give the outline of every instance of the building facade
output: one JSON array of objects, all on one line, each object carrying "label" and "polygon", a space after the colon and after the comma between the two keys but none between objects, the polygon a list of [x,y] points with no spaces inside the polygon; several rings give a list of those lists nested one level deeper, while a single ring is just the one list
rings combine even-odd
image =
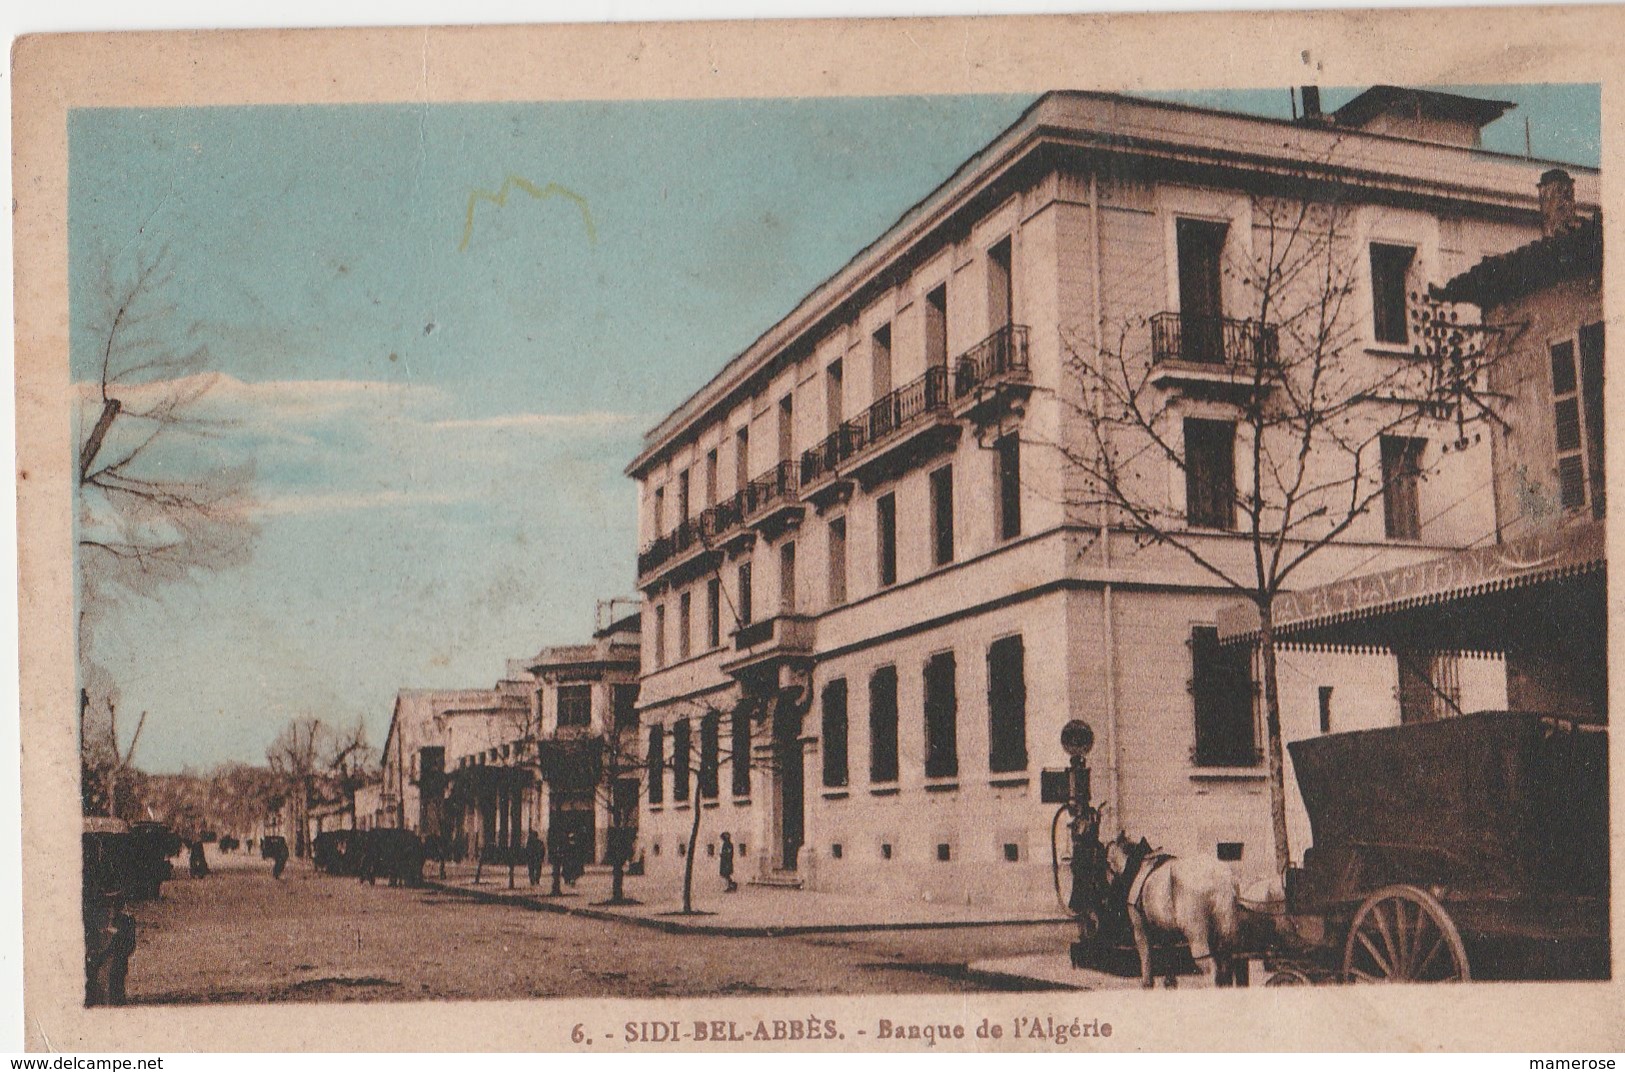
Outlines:
[{"label": "building facade", "polygon": [[[560,836],[568,836],[588,860],[607,864],[617,847],[613,839],[635,837],[642,769],[638,761],[639,728],[637,703],[640,648],[640,618],[635,612],[596,630],[591,643],[544,648],[526,663],[534,683],[533,700],[539,742],[536,747],[540,775],[537,830],[551,832],[556,845]],[[618,846],[629,860],[628,843]]]},{"label": "building facade", "polygon": [[[745,876],[761,882],[959,902],[1052,898],[1053,806],[1040,802],[1039,772],[1064,766],[1059,727],[1081,717],[1097,728],[1095,792],[1109,824],[1186,854],[1216,854],[1252,876],[1272,870],[1260,717],[1251,668],[1217,643],[1216,612],[1236,596],[1174,548],[1145,544],[1132,517],[1102,507],[1081,472],[1091,430],[1079,365],[1114,361],[1135,372],[1188,464],[1151,453],[1128,464],[1132,481],[1212,561],[1239,563],[1252,551],[1228,504],[1250,475],[1238,469],[1233,396],[1239,354],[1292,346],[1291,329],[1256,314],[1246,266],[1267,255],[1283,207],[1324,199],[1338,223],[1322,226],[1325,249],[1343,266],[1333,315],[1343,361],[1402,371],[1413,357],[1406,297],[1541,233],[1535,180],[1545,165],[1478,150],[1478,131],[1504,104],[1379,88],[1337,114],[1293,124],[1085,92],[1049,94],[656,426],[627,472],[639,483],[643,609],[641,711],[646,772],[639,847],[651,871],[680,868],[695,807],[703,809],[699,852],[731,832]],[[1444,426],[1373,446],[1369,463],[1396,487],[1302,569],[1302,585],[1426,559],[1494,534],[1490,484],[1489,444],[1458,444]],[[1293,725],[1353,728],[1399,721],[1404,675],[1385,654],[1299,652],[1284,659],[1281,703]],[[1484,660],[1427,668],[1461,703],[1504,706],[1504,669]],[[1595,207],[1598,176],[1577,171],[1576,202]]]}]

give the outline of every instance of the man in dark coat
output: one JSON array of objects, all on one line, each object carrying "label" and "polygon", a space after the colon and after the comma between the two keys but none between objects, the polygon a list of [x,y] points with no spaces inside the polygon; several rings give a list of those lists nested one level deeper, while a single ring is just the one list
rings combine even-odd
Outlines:
[{"label": "man in dark coat", "polygon": [[565,856],[563,877],[569,885],[574,886],[584,872],[584,857],[581,840],[576,829],[568,829],[565,835]]},{"label": "man in dark coat", "polygon": [[525,847],[525,854],[529,883],[533,888],[539,885],[543,867],[546,857],[546,849],[537,831],[530,829]]},{"label": "man in dark coat", "polygon": [[731,836],[728,832],[723,832],[721,836],[721,845],[719,855],[719,873],[725,883],[725,892],[730,893],[737,891],[738,886],[733,877],[735,852]]},{"label": "man in dark coat", "polygon": [[189,853],[189,872],[192,878],[206,877],[209,872],[208,865],[206,860],[204,846],[200,839],[191,843]]},{"label": "man in dark coat", "polygon": [[285,840],[278,839],[272,843],[273,879],[280,879],[287,865],[289,856],[288,850]]}]

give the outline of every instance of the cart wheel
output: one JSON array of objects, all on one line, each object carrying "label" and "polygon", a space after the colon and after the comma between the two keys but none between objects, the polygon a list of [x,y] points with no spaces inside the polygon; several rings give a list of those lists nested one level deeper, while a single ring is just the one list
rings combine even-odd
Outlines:
[{"label": "cart wheel", "polygon": [[1355,914],[1348,933],[1343,960],[1343,977],[1348,982],[1465,982],[1471,979],[1467,954],[1459,932],[1438,900],[1424,890],[1406,884],[1385,887],[1368,897]]},{"label": "cart wheel", "polygon": [[1275,971],[1263,984],[1268,987],[1311,985],[1312,981],[1307,973],[1297,968],[1286,968]]}]

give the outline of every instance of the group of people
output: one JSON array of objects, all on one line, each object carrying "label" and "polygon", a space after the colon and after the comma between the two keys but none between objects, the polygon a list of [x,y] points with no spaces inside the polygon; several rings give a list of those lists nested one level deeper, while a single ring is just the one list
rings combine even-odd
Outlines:
[{"label": "group of people", "polygon": [[534,828],[529,831],[524,847],[524,856],[529,884],[534,887],[539,885],[545,864],[551,858],[556,877],[572,887],[585,872],[588,854],[583,840],[576,830],[555,825],[550,828],[545,842]]}]

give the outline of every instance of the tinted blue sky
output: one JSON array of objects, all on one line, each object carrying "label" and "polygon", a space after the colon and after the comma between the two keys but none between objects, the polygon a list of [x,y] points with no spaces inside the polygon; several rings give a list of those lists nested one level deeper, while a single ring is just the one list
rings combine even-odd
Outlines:
[{"label": "tinted blue sky", "polygon": [[[397,687],[491,684],[507,658],[580,637],[591,625],[594,600],[633,590],[635,489],[621,474],[646,429],[1021,113],[1031,96],[778,101],[238,108],[74,112],[70,120],[70,250],[75,378],[91,376],[99,340],[85,330],[101,270],[166,246],[176,274],[164,295],[174,328],[208,344],[223,378],[209,406],[237,421],[227,436],[200,445],[209,460],[257,459],[262,536],[251,563],[125,610],[104,629],[100,655],[122,690],[121,711],[151,711],[139,758],[150,770],[258,758],[283,722],[305,712],[346,723],[364,715],[380,743]],[[1598,158],[1599,95],[1590,87],[1492,87],[1477,91],[1524,105],[1489,133],[1490,147],[1522,152],[1524,111],[1531,115],[1535,153],[1592,165]],[[470,191],[498,189],[507,176],[564,187],[585,201],[512,192],[505,206],[480,203],[463,245]],[[1286,90],[1171,95],[1205,105],[1289,115]],[[1350,96],[1327,90],[1328,108]]]}]

